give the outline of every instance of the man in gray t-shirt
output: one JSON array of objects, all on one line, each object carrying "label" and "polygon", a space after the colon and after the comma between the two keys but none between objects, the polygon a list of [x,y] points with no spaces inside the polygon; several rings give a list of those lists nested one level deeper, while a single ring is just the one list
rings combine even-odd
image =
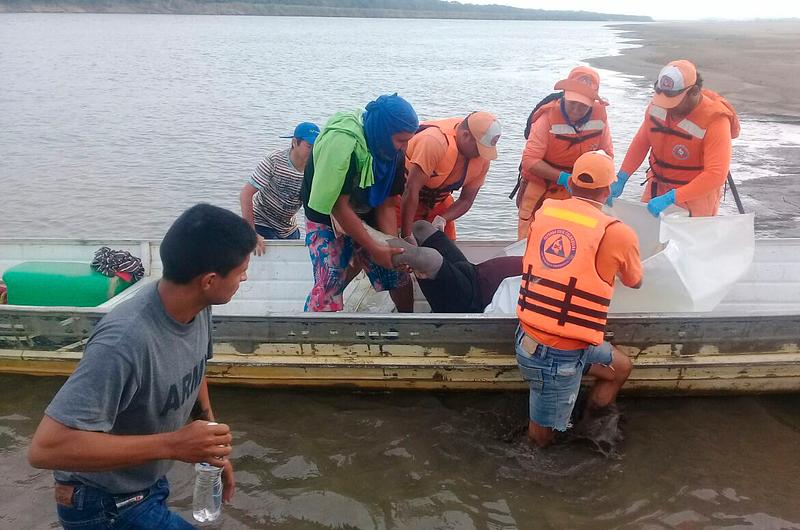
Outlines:
[{"label": "man in gray t-shirt", "polygon": [[[30,445],[29,460],[33,466],[55,470],[57,507],[61,524],[68,528],[192,528],[165,506],[169,488],[164,477],[174,460],[211,463],[223,468],[223,499],[230,500],[234,489],[233,469],[226,457],[230,452],[231,433],[228,425],[208,423],[214,420],[205,376],[206,362],[212,355],[210,305],[227,303],[245,278],[250,254],[256,245],[256,235],[245,221],[228,210],[201,204],[187,210],[171,227],[160,246],[164,278],[144,286],[134,298],[112,310],[94,329],[77,369],[52,400]],[[186,424],[195,405],[203,418]]]}]

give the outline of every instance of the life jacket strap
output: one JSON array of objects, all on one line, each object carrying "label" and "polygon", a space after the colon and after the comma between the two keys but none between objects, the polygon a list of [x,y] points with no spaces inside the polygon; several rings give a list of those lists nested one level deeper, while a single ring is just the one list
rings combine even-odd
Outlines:
[{"label": "life jacket strap", "polygon": [[578,317],[569,315],[563,315],[562,312],[551,310],[520,299],[518,303],[520,307],[551,318],[558,321],[558,325],[563,326],[568,323],[601,332],[605,330],[605,324],[592,321]]},{"label": "life jacket strap", "polygon": [[554,135],[555,138],[569,143],[570,148],[581,143],[585,141],[602,135],[603,131],[593,131],[593,132],[583,135],[576,136],[557,134]]},{"label": "life jacket strap", "polygon": [[592,309],[590,308],[554,298],[536,292],[521,288],[519,293],[526,304],[529,298],[536,301],[565,310],[568,312],[576,313],[604,320],[608,318],[608,312]]},{"label": "life jacket strap", "polygon": [[554,163],[546,159],[543,159],[544,163],[545,162],[556,169],[567,172],[572,172],[573,168],[572,166],[566,166]]},{"label": "life jacket strap", "polygon": [[650,132],[652,132],[676,136],[687,140],[691,140],[695,137],[688,133],[677,130],[666,126],[661,124],[652,116],[649,117],[654,126],[650,128]]},{"label": "life jacket strap", "polygon": [[521,276],[525,283],[523,288],[530,291],[529,284],[532,282],[543,286],[549,288],[563,292],[571,298],[574,295],[589,301],[606,307],[610,305],[611,299],[602,297],[580,289],[575,288],[575,284],[578,280],[573,277],[574,283],[571,278],[570,284],[565,284],[551,280],[546,278],[538,277],[532,274],[532,266],[529,265],[529,270]]}]

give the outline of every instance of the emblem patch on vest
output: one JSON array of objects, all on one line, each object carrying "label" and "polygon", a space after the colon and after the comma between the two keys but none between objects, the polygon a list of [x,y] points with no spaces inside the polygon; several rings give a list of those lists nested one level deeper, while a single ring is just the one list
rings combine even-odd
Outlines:
[{"label": "emblem patch on vest", "polygon": [[565,267],[574,259],[577,247],[575,238],[572,233],[564,229],[556,229],[548,231],[541,240],[540,245],[540,258],[543,264],[548,267],[554,269],[559,269]]},{"label": "emblem patch on vest", "polygon": [[688,159],[689,155],[689,151],[686,145],[678,144],[673,147],[672,152],[674,157],[680,160],[684,160]]}]

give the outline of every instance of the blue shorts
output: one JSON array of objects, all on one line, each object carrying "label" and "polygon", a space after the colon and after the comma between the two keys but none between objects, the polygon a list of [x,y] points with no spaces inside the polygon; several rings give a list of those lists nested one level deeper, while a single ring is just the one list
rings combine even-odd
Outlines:
[{"label": "blue shorts", "polygon": [[550,347],[531,341],[525,341],[529,348],[534,344],[533,351],[528,351],[522,341],[526,336],[520,327],[518,327],[515,340],[516,357],[523,379],[529,384],[530,390],[529,415],[531,420],[540,426],[562,431],[566,430],[571,426],[569,420],[579,392],[582,376],[592,364],[610,365],[612,360],[612,346],[606,341],[598,346],[590,345],[587,349],[575,350],[562,350]]}]

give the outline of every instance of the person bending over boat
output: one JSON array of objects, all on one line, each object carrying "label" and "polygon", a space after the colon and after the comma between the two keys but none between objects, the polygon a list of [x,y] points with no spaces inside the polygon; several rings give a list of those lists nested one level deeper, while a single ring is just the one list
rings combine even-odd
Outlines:
[{"label": "person bending over boat", "polygon": [[[169,488],[165,475],[175,459],[190,463],[206,462],[223,468],[223,501],[230,501],[234,492],[234,472],[229,460],[231,437],[228,425],[209,423],[215,421],[205,375],[207,360],[212,357],[211,305],[227,303],[245,279],[250,256],[256,245],[256,234],[242,218],[227,210],[202,203],[187,210],[171,225],[160,246],[164,277],[143,287],[135,297],[111,310],[95,327],[76,369],[49,404],[31,442],[27,457],[33,467],[55,470],[55,495],[59,520],[65,528],[188,529],[195,528],[166,507]],[[202,418],[187,423],[194,407]]]},{"label": "person bending over boat", "polygon": [[389,290],[398,311],[413,311],[413,292],[403,288],[410,280],[408,273],[394,269],[391,256],[403,250],[376,243],[362,226],[362,220],[382,232],[393,235],[398,234],[396,209],[404,187],[403,151],[420,124],[412,106],[399,95],[382,95],[367,105],[365,110],[338,113],[329,119],[316,142],[306,168],[301,193],[306,219],[306,240],[313,268],[314,285],[305,303],[305,310],[316,312],[343,310],[343,291],[358,269],[364,270],[376,291]]},{"label": "person bending over boat", "polygon": [[[406,153],[406,186],[398,213],[403,237],[412,236],[412,226],[415,220],[423,219],[436,223],[452,241],[456,239],[455,220],[462,216],[472,207],[474,200],[483,184],[491,161],[497,158],[496,146],[501,134],[500,124],[492,114],[480,111],[469,114],[466,118],[460,117],[424,122],[409,143]],[[461,189],[458,199],[454,200],[452,193]]]},{"label": "person bending over boat", "polygon": [[567,78],[556,83],[554,89],[561,91],[552,94],[539,102],[529,116],[524,136],[527,140],[521,160],[517,194],[518,220],[518,240],[526,239],[534,214],[547,198],[563,199],[569,197],[564,186],[578,157],[583,153],[600,149],[613,156],[613,145],[605,108],[609,104],[599,96],[600,77],[596,71],[586,66],[580,66],[571,70]]},{"label": "person bending over boat", "polygon": [[654,86],[655,93],[645,113],[645,119],[631,143],[614,185],[609,203],[620,196],[628,179],[639,167],[649,152],[649,168],[642,198],[651,214],[658,217],[661,212],[673,204],[685,209],[694,217],[717,215],[724,185],[729,173],[732,150],[732,139],[738,136],[740,128],[735,110],[725,98],[703,87],[703,80],[689,60],[676,60],[663,67]]},{"label": "person bending over boat", "polygon": [[290,147],[272,153],[264,158],[258,165],[240,193],[242,215],[254,228],[258,235],[256,255],[263,255],[265,247],[265,240],[288,239],[300,239],[300,233],[296,220],[296,215],[301,205],[300,192],[305,167],[316,139],[320,131],[316,123],[302,122],[296,126],[292,136],[284,136],[280,138],[292,138]]},{"label": "person bending over boat", "polygon": [[589,413],[610,405],[633,368],[629,358],[604,340],[608,307],[613,296],[615,276],[627,287],[638,288],[642,283],[642,270],[637,237],[633,230],[618,220],[603,213],[602,208],[610,193],[609,185],[615,180],[613,159],[601,150],[583,154],[577,160],[568,183],[573,197],[562,200],[547,199],[537,212],[531,225],[523,262],[523,272],[517,308],[519,323],[515,339],[517,361],[523,378],[530,386],[528,437],[540,447],[550,445],[556,431],[565,431],[580,388],[582,374],[587,373],[596,378],[589,393],[587,407]]}]

